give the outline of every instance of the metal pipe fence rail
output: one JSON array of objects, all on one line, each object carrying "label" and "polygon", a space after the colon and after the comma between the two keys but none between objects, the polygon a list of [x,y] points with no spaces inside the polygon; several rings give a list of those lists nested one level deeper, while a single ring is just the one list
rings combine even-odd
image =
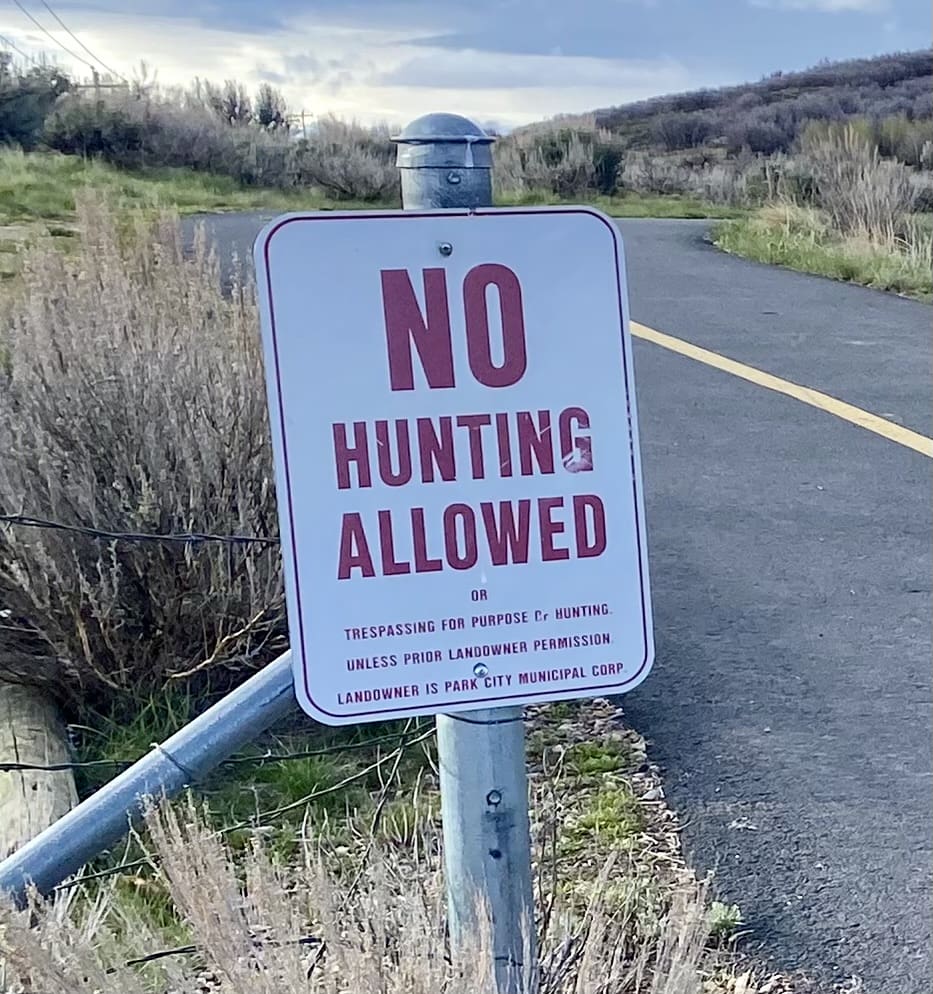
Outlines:
[{"label": "metal pipe fence rail", "polygon": [[285,653],[115,778],[0,864],[0,888],[21,904],[30,885],[45,895],[126,834],[132,821],[140,819],[146,798],[174,795],[205,776],[230,755],[293,711],[294,699],[290,651]]}]

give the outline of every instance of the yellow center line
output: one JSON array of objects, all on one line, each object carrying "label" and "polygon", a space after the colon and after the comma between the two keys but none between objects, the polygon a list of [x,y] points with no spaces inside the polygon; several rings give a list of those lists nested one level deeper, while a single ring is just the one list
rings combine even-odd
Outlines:
[{"label": "yellow center line", "polygon": [[763,387],[796,399],[929,457],[933,459],[933,439],[816,390],[796,384],[656,330],[636,322],[631,322],[631,332],[635,336]]}]

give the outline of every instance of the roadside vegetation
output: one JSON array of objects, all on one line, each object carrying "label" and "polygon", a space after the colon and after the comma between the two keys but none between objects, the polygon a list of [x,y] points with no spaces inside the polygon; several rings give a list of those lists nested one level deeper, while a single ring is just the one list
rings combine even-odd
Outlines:
[{"label": "roadside vegetation", "polygon": [[727,222],[716,229],[715,242],[725,250],[761,261],[927,299],[933,297],[933,214],[917,211],[918,201],[924,202],[930,190],[915,183],[918,177],[901,162],[881,157],[871,128],[862,123],[808,127],[805,132],[796,173],[785,174],[775,186],[769,205],[739,220]]},{"label": "roadside vegetation", "polygon": [[[217,805],[216,782],[171,805],[155,806],[123,857],[133,856],[123,873],[82,881],[47,904],[36,900],[22,912],[0,907],[0,947],[10,991],[40,989],[48,994],[211,991],[327,994],[363,990],[381,994],[476,993],[494,990],[488,933],[481,927],[458,957],[448,948],[434,749],[430,739],[418,746],[422,771],[412,790],[413,759],[388,744],[377,757],[386,772],[368,788],[342,806],[301,805],[293,818],[257,814],[233,833]],[[643,739],[623,725],[616,707],[597,701],[532,709],[529,715],[529,743],[540,973],[527,973],[521,994],[788,994],[796,989],[787,977],[757,974],[734,946],[741,913],[708,900],[706,882],[697,879],[682,862],[677,820],[665,807],[657,771],[647,764]]]},{"label": "roadside vegetation", "polygon": [[[923,267],[929,255],[929,218],[933,217],[933,125],[930,52],[924,51],[819,66],[805,72],[773,75],[757,83],[673,95],[584,115],[557,118],[501,136],[494,149],[496,197],[500,204],[595,203],[616,216],[736,219],[719,232],[718,243],[728,250],[763,260],[923,297],[930,291]],[[73,231],[75,190],[90,186],[115,202],[138,207],[170,206],[183,213],[239,209],[289,209],[397,205],[397,179],[389,126],[367,128],[324,116],[297,133],[282,95],[266,83],[254,95],[232,80],[220,86],[199,79],[185,90],[164,90],[144,82],[91,94],[54,69],[20,68],[0,52],[0,141],[26,150],[0,152],[0,276],[18,272],[21,245],[40,231],[64,239]],[[874,200],[869,212],[891,207],[895,230],[873,215],[868,227],[835,210],[840,181],[854,174],[861,192]]]}]

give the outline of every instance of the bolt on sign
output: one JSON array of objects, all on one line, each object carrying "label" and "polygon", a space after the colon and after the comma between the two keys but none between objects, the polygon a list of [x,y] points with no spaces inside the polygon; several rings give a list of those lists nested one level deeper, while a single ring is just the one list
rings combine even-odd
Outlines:
[{"label": "bolt on sign", "polygon": [[587,208],[286,215],[267,226],[255,245],[296,694],[307,713],[328,724],[621,693],[640,683],[653,663],[653,641],[624,262],[620,234],[610,219]]}]

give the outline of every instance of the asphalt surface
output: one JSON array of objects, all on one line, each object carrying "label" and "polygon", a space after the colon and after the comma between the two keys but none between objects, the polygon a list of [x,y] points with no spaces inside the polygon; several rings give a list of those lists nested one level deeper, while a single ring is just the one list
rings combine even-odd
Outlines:
[{"label": "asphalt surface", "polygon": [[[624,701],[631,721],[648,739],[666,774],[668,800],[686,822],[685,844],[697,870],[714,870],[720,899],[739,903],[751,933],[746,941],[768,968],[808,974],[822,993],[857,975],[866,994],[928,994],[933,988],[931,949],[933,836],[933,707],[931,703],[931,467],[931,459],[795,400],[648,343],[636,342],[635,351],[657,646],[656,671]],[[706,244],[704,221],[622,221],[634,320],[833,396],[927,435],[933,434],[930,307],[899,298],[734,259]],[[245,256],[265,214],[214,217],[207,223],[222,253]]]}]

